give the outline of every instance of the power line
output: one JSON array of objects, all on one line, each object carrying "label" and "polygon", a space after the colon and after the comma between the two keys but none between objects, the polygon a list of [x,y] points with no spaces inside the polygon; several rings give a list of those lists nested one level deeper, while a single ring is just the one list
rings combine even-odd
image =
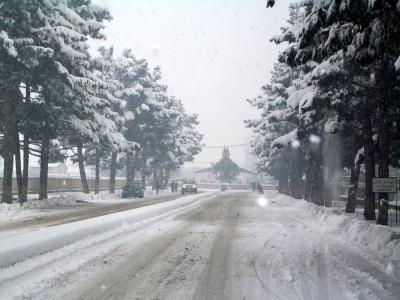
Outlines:
[{"label": "power line", "polygon": [[202,148],[211,148],[215,149],[222,148],[227,148],[238,147],[250,145],[250,143],[244,143],[242,144],[235,144],[231,145],[215,146],[202,146]]}]

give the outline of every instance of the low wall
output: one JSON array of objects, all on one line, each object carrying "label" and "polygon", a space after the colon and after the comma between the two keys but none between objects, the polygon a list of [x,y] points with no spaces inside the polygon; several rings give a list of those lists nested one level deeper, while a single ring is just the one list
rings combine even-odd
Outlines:
[{"label": "low wall", "polygon": [[[48,177],[48,193],[61,192],[77,192],[82,191],[82,186],[80,178],[72,177]],[[39,178],[29,178],[28,187],[28,193],[33,194],[39,193]],[[105,190],[109,189],[109,178],[100,178],[100,190]],[[116,189],[121,189],[125,184],[125,179],[121,178],[116,178]],[[94,178],[87,178],[90,191],[94,190],[95,180]],[[16,178],[13,178],[13,193],[17,193],[17,185]],[[2,191],[2,178],[0,178],[0,194]]]},{"label": "low wall", "polygon": [[[222,184],[217,184],[203,183],[199,182],[198,185],[199,188],[210,189],[220,189],[221,185]],[[231,184],[230,187],[231,189],[236,190],[251,190],[251,186],[246,184]],[[277,186],[273,185],[263,185],[263,189],[266,190],[277,190],[278,188]]]}]

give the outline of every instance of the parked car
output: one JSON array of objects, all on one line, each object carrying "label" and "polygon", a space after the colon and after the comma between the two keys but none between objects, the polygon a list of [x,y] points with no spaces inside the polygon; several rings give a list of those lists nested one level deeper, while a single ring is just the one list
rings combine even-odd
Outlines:
[{"label": "parked car", "polygon": [[183,181],[181,190],[182,194],[189,193],[193,193],[197,194],[198,192],[197,184],[195,180],[194,179],[186,180],[188,179],[184,180]]},{"label": "parked car", "polygon": [[124,186],[122,192],[122,198],[128,198],[132,197],[137,198],[143,198],[144,196],[144,190],[139,182],[133,182],[135,183],[131,183]]}]

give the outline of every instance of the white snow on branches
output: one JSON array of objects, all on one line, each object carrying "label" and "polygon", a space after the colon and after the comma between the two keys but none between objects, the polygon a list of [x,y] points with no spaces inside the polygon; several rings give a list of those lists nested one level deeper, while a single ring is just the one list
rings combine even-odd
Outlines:
[{"label": "white snow on branches", "polygon": [[399,56],[395,63],[395,66],[396,70],[400,71],[400,56]]}]

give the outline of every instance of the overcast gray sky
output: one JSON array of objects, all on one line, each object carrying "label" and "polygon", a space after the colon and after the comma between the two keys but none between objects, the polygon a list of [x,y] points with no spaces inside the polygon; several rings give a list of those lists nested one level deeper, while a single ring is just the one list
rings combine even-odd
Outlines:
[{"label": "overcast gray sky", "polygon": [[[271,37],[279,32],[288,17],[288,0],[280,0],[273,9],[264,7],[267,0],[102,0],[93,1],[109,8],[114,19],[106,25],[107,41],[92,42],[92,49],[97,49],[99,45],[114,45],[117,55],[125,48],[131,48],[137,56],[148,60],[152,66],[159,65],[162,69],[164,82],[168,85],[170,94],[182,99],[187,111],[198,114],[200,123],[199,129],[204,135],[204,143],[211,146],[238,144],[248,142],[251,134],[244,126],[243,120],[252,117],[255,113],[245,100],[258,94],[261,86],[267,82],[270,72],[279,52],[279,47],[269,42]],[[208,164],[217,161],[221,154],[221,149],[204,149],[195,162]],[[231,148],[231,157],[242,165],[245,161],[245,148]]]}]

